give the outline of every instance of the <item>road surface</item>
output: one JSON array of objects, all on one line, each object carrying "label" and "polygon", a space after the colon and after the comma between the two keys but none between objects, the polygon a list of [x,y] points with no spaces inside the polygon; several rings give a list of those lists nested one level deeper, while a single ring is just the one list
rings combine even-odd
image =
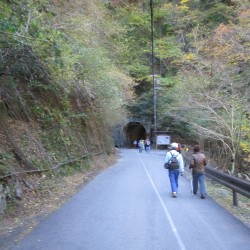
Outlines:
[{"label": "road surface", "polygon": [[42,221],[29,235],[11,249],[18,250],[108,250],[228,250],[250,250],[250,229],[234,217],[210,198],[203,200],[198,196],[192,196],[190,192],[190,183],[185,176],[180,177],[178,198],[172,198],[167,170],[163,169],[164,151],[151,151],[150,154],[140,153],[134,149],[121,149],[119,159],[115,165],[111,166],[100,174],[58,210]]}]

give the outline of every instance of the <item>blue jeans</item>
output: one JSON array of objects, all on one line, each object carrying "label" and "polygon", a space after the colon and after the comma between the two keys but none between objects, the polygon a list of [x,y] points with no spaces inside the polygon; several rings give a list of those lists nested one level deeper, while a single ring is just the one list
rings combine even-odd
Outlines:
[{"label": "blue jeans", "polygon": [[172,192],[177,192],[178,190],[178,184],[179,170],[169,170],[169,176],[171,187]]},{"label": "blue jeans", "polygon": [[193,193],[196,194],[197,194],[198,189],[198,185],[199,183],[199,188],[200,194],[204,194],[206,193],[205,180],[205,174],[203,173],[194,173],[192,174],[193,178]]}]

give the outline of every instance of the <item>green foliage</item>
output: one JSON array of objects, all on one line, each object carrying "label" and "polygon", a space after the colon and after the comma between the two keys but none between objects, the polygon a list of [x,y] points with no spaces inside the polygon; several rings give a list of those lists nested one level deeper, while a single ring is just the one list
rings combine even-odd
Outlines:
[{"label": "green foliage", "polygon": [[174,60],[175,58],[179,58],[182,56],[182,52],[178,43],[176,43],[176,38],[174,37],[166,37],[156,41],[155,45],[156,47],[155,52],[155,56],[163,60],[166,60],[170,59]]},{"label": "green foliage", "polygon": [[165,77],[161,77],[160,80],[161,91],[165,92],[165,91],[169,90],[166,88],[171,87],[179,83],[179,81],[178,77],[172,76],[167,76]]},{"label": "green foliage", "polygon": [[218,25],[222,23],[226,24],[230,22],[235,17],[234,13],[234,9],[232,7],[222,3],[218,3],[216,4],[215,4],[206,11],[205,11],[202,22],[207,25],[213,28],[216,25]]},{"label": "green foliage", "polygon": [[130,75],[137,80],[139,80],[139,81],[144,79],[145,77],[145,76],[149,75],[150,70],[149,67],[150,66],[142,65],[141,63],[137,62],[133,63],[135,64],[129,65],[128,64],[127,69]]},{"label": "green foliage", "polygon": [[62,176],[70,176],[76,173],[82,172],[88,170],[90,168],[89,159],[82,159],[82,160],[71,163],[66,165],[62,167],[57,169],[56,171]]},{"label": "green foliage", "polygon": [[[150,120],[152,118],[153,106],[153,97],[152,92],[146,92],[138,98],[137,99],[133,105],[133,106],[130,107],[130,111],[135,114],[137,114],[138,117],[142,117],[146,118]],[[152,101],[149,101],[150,100]]]},{"label": "green foliage", "polygon": [[[136,116],[153,117],[153,85],[150,77],[152,73],[151,28],[149,1],[136,1],[110,2],[82,0],[71,3],[64,1],[34,1],[28,0],[12,1],[2,0],[0,8],[0,25],[1,31],[0,44],[3,49],[0,58],[0,68],[4,75],[0,80],[1,87],[6,88],[9,96],[7,113],[11,116],[30,121],[34,119],[40,123],[44,129],[54,128],[49,132],[49,139],[44,139],[44,145],[51,151],[56,150],[58,158],[63,159],[66,151],[70,155],[81,150],[77,145],[80,141],[75,142],[75,125],[87,130],[104,145],[112,145],[109,129],[123,120],[126,115],[125,106],[129,106],[129,111]],[[184,0],[176,2],[165,0],[154,1],[154,51],[155,73],[161,75],[160,88],[157,92],[157,113],[160,128],[165,128],[167,124],[173,124],[172,129],[180,134],[188,135],[196,131],[201,134],[200,128],[213,129],[223,135],[231,151],[228,136],[239,143],[237,129],[241,127],[240,116],[249,106],[246,95],[249,85],[249,55],[247,51],[249,40],[246,30],[249,28],[248,13],[249,4],[245,1],[218,1],[194,1]],[[247,154],[249,138],[245,134],[240,137],[240,146]],[[230,135],[228,128],[230,117],[234,125]],[[133,104],[126,102],[132,95],[134,90],[135,98]],[[41,160],[34,157],[33,162],[43,167]],[[215,119],[215,114],[222,119]],[[133,79],[136,84],[133,89]],[[211,139],[217,140],[210,134]]]},{"label": "green foliage", "polygon": [[[241,137],[240,145],[243,151],[244,152],[248,154],[248,158],[250,158],[250,122],[249,117],[245,116],[243,116],[241,122],[241,133],[242,139]],[[250,159],[247,160],[249,163]]]},{"label": "green foliage", "polygon": [[16,203],[14,199],[11,199],[10,201],[9,199],[4,210],[4,213],[9,214],[13,213],[14,212],[16,207]]},{"label": "green foliage", "polygon": [[2,151],[1,153],[0,151],[0,176],[3,176],[8,174],[12,171],[14,170],[13,167],[14,166],[10,167],[10,165],[13,161],[15,158],[13,154],[6,151]]},{"label": "green foliage", "polygon": [[[1,113],[25,124],[29,122],[26,129],[30,131],[16,140],[18,145],[26,156],[30,154],[29,160],[39,169],[43,169],[56,163],[82,155],[83,153],[102,150],[108,153],[112,152],[113,145],[110,128],[119,123],[125,118],[125,100],[130,98],[131,94],[130,87],[133,83],[132,79],[116,66],[131,58],[128,55],[128,44],[119,49],[119,45],[123,40],[124,28],[114,22],[99,1],[76,1],[72,5],[67,2],[35,1],[28,0],[12,1],[3,0],[0,6],[0,39],[1,51],[0,60],[1,64],[0,89],[6,91],[6,102],[1,102]],[[12,169],[8,166],[9,161],[2,160],[0,170],[3,175]],[[134,27],[140,19],[135,16],[130,16]],[[79,162],[70,166],[74,169],[80,169]],[[146,66],[138,71],[147,71]],[[30,142],[33,142],[32,147],[36,152],[31,150]],[[144,74],[135,72],[139,76]],[[35,132],[33,125],[37,128]],[[11,162],[16,160],[11,158]]]}]

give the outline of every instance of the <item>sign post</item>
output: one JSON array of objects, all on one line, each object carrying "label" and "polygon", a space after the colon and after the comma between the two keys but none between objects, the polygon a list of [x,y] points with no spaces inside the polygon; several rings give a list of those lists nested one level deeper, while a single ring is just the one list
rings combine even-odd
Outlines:
[{"label": "sign post", "polygon": [[156,150],[158,147],[158,145],[162,145],[166,146],[171,144],[171,136],[167,134],[162,132],[161,134],[157,134],[156,132]]}]

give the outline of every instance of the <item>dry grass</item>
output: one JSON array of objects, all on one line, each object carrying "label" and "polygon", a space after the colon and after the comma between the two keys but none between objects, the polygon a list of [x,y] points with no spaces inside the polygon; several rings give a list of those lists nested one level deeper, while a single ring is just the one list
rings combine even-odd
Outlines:
[{"label": "dry grass", "polygon": [[212,197],[216,202],[222,206],[240,220],[246,225],[250,228],[250,199],[239,194],[238,195],[238,206],[234,206],[233,203],[233,194],[232,190],[222,185],[211,180],[207,179],[206,185],[207,187],[207,191],[210,197]]}]

